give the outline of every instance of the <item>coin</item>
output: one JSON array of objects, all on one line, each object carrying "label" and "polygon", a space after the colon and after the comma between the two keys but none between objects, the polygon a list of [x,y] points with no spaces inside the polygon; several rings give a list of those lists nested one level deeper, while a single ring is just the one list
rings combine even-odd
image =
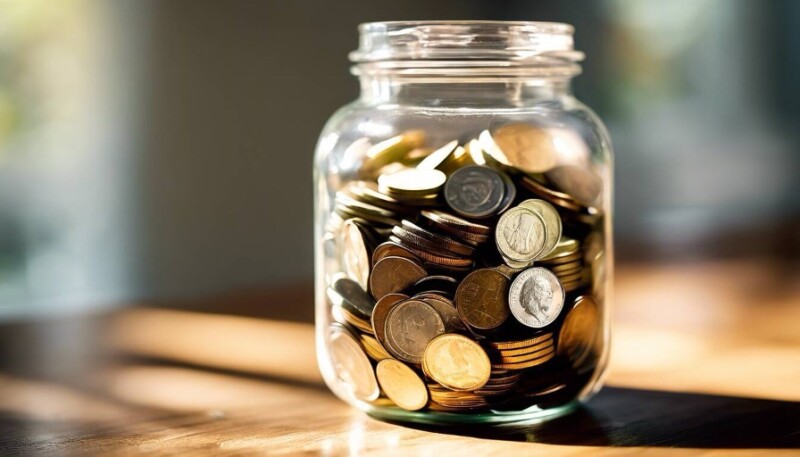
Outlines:
[{"label": "coin", "polygon": [[421,363],[424,350],[428,343],[435,337],[445,332],[445,326],[443,320],[433,307],[420,300],[410,299],[397,304],[390,310],[386,320],[385,327],[386,349],[397,358],[407,362],[417,364]]},{"label": "coin", "polygon": [[331,325],[328,332],[329,340],[329,351],[335,374],[339,380],[339,384],[347,389],[349,394],[359,400],[370,401],[377,399],[380,392],[371,364],[356,338],[343,327],[335,325]]},{"label": "coin", "polygon": [[511,312],[520,323],[533,328],[543,328],[554,322],[562,310],[564,301],[564,290],[556,275],[543,267],[534,267],[520,273],[513,282],[510,288],[508,297]]},{"label": "coin", "polygon": [[399,194],[411,194],[412,196],[427,195],[435,193],[445,184],[447,178],[445,174],[438,170],[427,170],[413,168],[402,170],[394,173],[381,175],[378,179],[379,188],[390,193]]},{"label": "coin", "polygon": [[567,314],[559,334],[558,345],[558,355],[566,357],[576,366],[582,362],[589,354],[593,348],[599,329],[598,325],[599,321],[597,303],[589,296],[580,296],[575,299],[573,307]]},{"label": "coin", "polygon": [[550,338],[538,344],[532,346],[515,349],[506,349],[497,351],[499,356],[504,357],[521,356],[526,355],[537,352],[543,349],[553,347],[554,343],[552,338]]},{"label": "coin", "polygon": [[541,365],[553,359],[555,355],[555,349],[551,349],[541,356],[533,359],[520,362],[508,363],[503,362],[494,364],[492,364],[492,368],[499,368],[513,370],[519,370],[526,369]]},{"label": "coin", "polygon": [[493,330],[505,322],[509,315],[509,310],[505,300],[509,285],[509,279],[501,273],[492,269],[479,269],[472,272],[463,279],[455,294],[455,301],[458,313],[464,323],[477,330]]},{"label": "coin", "polygon": [[393,256],[406,258],[415,262],[419,262],[419,258],[405,248],[395,243],[390,241],[379,244],[372,253],[372,263],[373,265],[385,257]]},{"label": "coin", "polygon": [[391,357],[377,340],[373,337],[366,334],[361,334],[359,337],[360,342],[366,353],[370,358],[376,361],[382,361],[380,360],[390,359]]},{"label": "coin", "polygon": [[410,411],[415,411],[423,408],[427,404],[429,399],[426,385],[413,370],[401,362],[393,359],[389,359],[380,361],[376,368],[377,378],[381,388],[386,395],[390,399],[400,407]]},{"label": "coin", "polygon": [[588,165],[567,165],[556,167],[546,173],[548,181],[552,182],[558,189],[567,194],[584,206],[590,207],[596,205],[602,189],[602,181],[599,175]]},{"label": "coin", "polygon": [[540,259],[542,262],[546,262],[558,260],[563,260],[563,258],[572,256],[574,254],[578,253],[581,245],[574,239],[566,236],[562,235],[555,248],[546,256]]},{"label": "coin", "polygon": [[501,350],[510,349],[515,349],[533,346],[540,343],[545,342],[549,339],[553,338],[553,333],[545,333],[532,338],[524,340],[497,342],[486,342],[493,347]]},{"label": "coin", "polygon": [[455,254],[463,256],[472,256],[475,252],[475,248],[455,240],[446,236],[430,232],[407,220],[403,220],[401,223],[403,229],[432,242],[441,244],[443,248]]},{"label": "coin", "polygon": [[371,318],[371,325],[377,341],[385,348],[387,344],[385,336],[385,324],[389,311],[398,303],[408,299],[407,295],[396,293],[388,293],[378,300],[373,310]]},{"label": "coin", "polygon": [[535,212],[524,207],[517,206],[504,213],[498,221],[495,239],[498,250],[506,257],[517,262],[532,262],[544,249],[546,238],[546,226],[541,216]]},{"label": "coin", "polygon": [[430,341],[424,351],[424,364],[427,375],[440,384],[453,390],[468,391],[477,389],[485,385],[489,380],[491,369],[489,358],[479,344],[464,336],[450,333],[440,335]]},{"label": "coin", "polygon": [[331,282],[331,288],[342,298],[342,306],[347,307],[349,311],[354,313],[365,319],[369,319],[372,313],[372,309],[374,308],[375,302],[357,282],[349,278],[340,275]]},{"label": "coin", "polygon": [[458,141],[455,140],[434,151],[420,162],[417,166],[418,169],[430,170],[437,169],[445,163],[454,152],[458,146]]},{"label": "coin", "polygon": [[352,219],[344,222],[341,233],[342,235],[342,264],[345,271],[350,277],[358,282],[362,289],[366,290],[368,286],[368,280],[370,268],[370,254],[365,239],[359,226]]},{"label": "coin", "polygon": [[505,160],[508,165],[526,173],[539,173],[551,170],[557,163],[559,154],[552,140],[552,136],[544,129],[530,124],[512,123],[500,127],[491,132],[491,139],[494,145],[486,139],[481,143],[485,149],[493,151],[491,156],[499,161]]},{"label": "coin", "polygon": [[443,275],[432,275],[424,278],[414,284],[410,290],[410,293],[416,294],[424,292],[432,292],[453,297],[459,283],[455,278]]},{"label": "coin", "polygon": [[406,132],[376,144],[367,149],[365,155],[364,163],[362,170],[367,173],[374,172],[391,163],[399,161],[408,152],[423,145],[425,138],[424,132],[420,130],[414,130]]},{"label": "coin", "polygon": [[[430,253],[413,245],[408,244],[395,236],[390,236],[389,239],[394,243],[400,245],[421,259],[445,268],[468,268],[473,265],[473,261],[468,259]],[[373,276],[374,274],[374,266],[373,268]]]},{"label": "coin", "polygon": [[487,236],[491,233],[492,229],[488,226],[472,222],[441,211],[427,210],[420,212],[421,216],[427,219],[439,227],[445,230],[449,228],[470,233]]},{"label": "coin", "polygon": [[445,325],[446,332],[463,331],[468,331],[459,316],[456,307],[450,302],[440,297],[433,295],[426,295],[428,296],[418,298],[433,307],[441,317]]},{"label": "coin", "polygon": [[426,276],[427,272],[418,264],[411,260],[402,257],[388,256],[380,260],[375,264],[369,277],[370,289],[372,296],[378,299],[389,293],[400,292],[407,288]]},{"label": "coin", "polygon": [[488,167],[475,165],[460,168],[448,177],[444,188],[445,202],[457,213],[466,217],[480,219],[490,217],[497,214],[504,200],[506,188],[506,184],[500,173]]},{"label": "coin", "polygon": [[521,206],[536,212],[543,219],[545,226],[545,241],[543,249],[537,256],[537,258],[546,257],[557,245],[561,237],[562,231],[561,217],[553,206],[544,200],[536,199],[529,199],[520,203]]}]

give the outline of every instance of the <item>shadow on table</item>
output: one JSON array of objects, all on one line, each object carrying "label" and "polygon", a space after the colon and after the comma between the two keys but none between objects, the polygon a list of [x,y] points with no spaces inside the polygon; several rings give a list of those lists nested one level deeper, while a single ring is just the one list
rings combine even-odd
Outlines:
[{"label": "shadow on table", "polygon": [[608,387],[603,390],[586,405],[569,415],[536,425],[484,427],[416,427],[430,431],[512,441],[525,441],[552,444],[595,446],[637,446],[703,448],[800,448],[800,403],[794,402],[699,394]]}]

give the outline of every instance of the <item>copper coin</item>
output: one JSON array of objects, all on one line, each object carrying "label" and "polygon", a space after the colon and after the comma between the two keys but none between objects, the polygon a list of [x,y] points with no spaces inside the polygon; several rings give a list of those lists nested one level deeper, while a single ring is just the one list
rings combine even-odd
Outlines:
[{"label": "copper coin", "polygon": [[421,279],[427,276],[427,272],[417,263],[406,258],[400,257],[390,256],[382,259],[375,264],[369,278],[370,287],[373,297],[379,299],[388,293],[401,292]]},{"label": "copper coin", "polygon": [[474,254],[475,250],[474,248],[442,235],[432,233],[406,220],[401,221],[402,228],[408,231],[432,242],[442,244],[444,248],[456,254],[463,256],[470,256]]},{"label": "copper coin", "polygon": [[461,257],[465,257],[465,256],[454,252],[448,249],[444,243],[432,241],[429,240],[412,233],[400,226],[396,226],[392,228],[392,233],[406,244],[412,245],[418,248],[434,254],[446,256]]},{"label": "copper coin", "polygon": [[409,291],[412,294],[417,294],[425,292],[434,292],[449,296],[453,296],[458,286],[458,281],[450,276],[440,275],[432,275],[426,277],[415,283]]},{"label": "copper coin", "polygon": [[506,302],[509,286],[509,279],[501,273],[493,269],[478,269],[469,274],[461,283],[456,292],[455,301],[459,315],[463,321],[471,327],[480,330],[490,330],[499,327],[509,317],[510,311]]},{"label": "copper coin", "polygon": [[558,354],[566,357],[576,366],[583,362],[593,349],[599,332],[599,314],[597,305],[591,297],[581,296],[576,299],[572,308],[567,314],[559,334]]},{"label": "copper coin", "polygon": [[386,346],[385,333],[385,322],[390,310],[398,303],[410,298],[406,295],[398,293],[390,293],[383,296],[375,305],[371,318],[371,325],[376,338],[380,344],[384,347]]},{"label": "copper coin", "polygon": [[468,232],[488,236],[491,232],[491,227],[485,225],[474,223],[453,215],[439,211],[432,210],[430,211],[423,211],[420,213],[423,217],[436,224],[443,227],[454,228]]},{"label": "copper coin", "polygon": [[444,321],[447,332],[461,331],[465,331],[467,330],[464,324],[461,320],[455,306],[450,302],[434,295],[429,295],[425,298],[420,298],[421,300],[430,305],[437,311]]},{"label": "copper coin", "polygon": [[459,258],[434,254],[425,251],[416,247],[407,244],[395,236],[390,236],[389,239],[396,244],[400,245],[421,259],[431,263],[446,267],[467,268],[473,266],[473,261],[470,259]]},{"label": "copper coin", "polygon": [[385,242],[377,246],[372,253],[372,266],[384,257],[393,256],[406,258],[419,263],[419,258],[407,249],[390,241],[389,242]]}]

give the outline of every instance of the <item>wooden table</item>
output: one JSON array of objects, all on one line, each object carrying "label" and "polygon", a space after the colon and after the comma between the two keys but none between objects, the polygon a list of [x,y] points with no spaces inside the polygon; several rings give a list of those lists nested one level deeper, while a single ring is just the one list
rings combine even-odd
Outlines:
[{"label": "wooden table", "polygon": [[344,405],[325,390],[314,365],[311,292],[303,285],[262,293],[245,293],[179,304],[184,310],[144,306],[106,315],[0,326],[0,455],[352,455],[443,456],[465,453],[471,456],[752,455],[800,455],[800,272],[791,266],[757,262],[736,263],[626,266],[618,268],[613,352],[608,386],[577,413],[535,426],[478,428],[419,428],[382,423]]}]

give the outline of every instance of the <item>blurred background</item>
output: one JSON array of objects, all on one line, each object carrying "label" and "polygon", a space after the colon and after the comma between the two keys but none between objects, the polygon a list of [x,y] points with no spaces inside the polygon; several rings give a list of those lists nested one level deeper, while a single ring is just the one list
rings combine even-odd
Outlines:
[{"label": "blurred background", "polygon": [[312,274],[311,158],[319,130],[333,110],[357,97],[357,80],[349,74],[348,52],[356,47],[358,22],[392,19],[504,19],[565,21],[576,25],[576,47],[587,53],[583,74],[575,79],[575,93],[607,122],[616,148],[616,231],[619,262],[757,257],[793,262],[800,252],[800,4],[792,1],[648,0],[562,1],[454,1],[226,2],[225,7],[211,1],[4,1],[0,1],[0,318],[49,315],[150,301],[177,300],[288,284],[309,285]]}]

